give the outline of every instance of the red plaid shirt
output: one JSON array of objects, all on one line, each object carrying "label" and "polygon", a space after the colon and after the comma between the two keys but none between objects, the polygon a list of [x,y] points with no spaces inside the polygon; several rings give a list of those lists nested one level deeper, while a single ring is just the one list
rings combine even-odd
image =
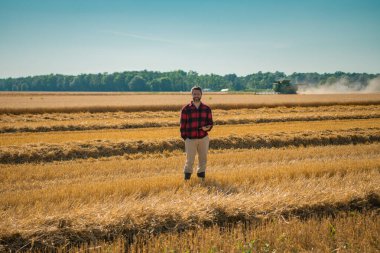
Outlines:
[{"label": "red plaid shirt", "polygon": [[[213,125],[212,114],[210,107],[202,103],[200,103],[198,110],[192,101],[191,103],[183,107],[181,111],[180,127],[181,137],[185,140],[186,138],[195,139],[199,139],[204,137],[209,134],[206,132],[210,131]],[[207,131],[202,131],[201,127],[211,125],[211,128]]]}]

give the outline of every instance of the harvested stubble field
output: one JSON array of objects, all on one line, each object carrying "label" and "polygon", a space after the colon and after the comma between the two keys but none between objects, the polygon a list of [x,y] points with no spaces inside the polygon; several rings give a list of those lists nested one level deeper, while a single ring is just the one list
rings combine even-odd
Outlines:
[{"label": "harvested stubble field", "polygon": [[[0,120],[0,133],[15,132],[40,132],[63,131],[81,131],[111,129],[121,129],[178,126],[178,119],[179,115],[178,111],[161,111],[157,113],[147,111],[134,113],[120,112],[90,113],[89,112],[77,113],[55,113],[33,114],[19,114],[21,115],[7,114],[3,115]],[[248,109],[213,110],[213,114],[216,119],[214,124],[221,125],[245,124],[279,122],[302,121],[338,120],[347,119],[361,119],[380,118],[380,105],[354,106],[343,106],[335,105],[333,106],[305,107],[284,107]]]},{"label": "harvested stubble field", "polygon": [[380,250],[379,208],[380,204],[380,112],[378,102],[350,105],[341,103],[347,96],[333,104],[321,106],[272,106],[253,109],[215,109],[213,114],[216,124],[210,135],[211,140],[206,182],[200,183],[195,177],[186,185],[182,179],[182,169],[184,161],[183,142],[179,137],[179,111],[96,112],[34,113],[0,114],[0,251],[17,250],[97,251],[166,252],[257,252],[310,251],[375,252]]}]

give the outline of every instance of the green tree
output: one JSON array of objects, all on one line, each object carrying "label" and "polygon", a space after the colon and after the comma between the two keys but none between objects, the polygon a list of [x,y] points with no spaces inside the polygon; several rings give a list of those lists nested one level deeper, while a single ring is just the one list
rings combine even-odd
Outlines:
[{"label": "green tree", "polygon": [[129,83],[129,87],[130,91],[147,91],[149,90],[149,86],[147,84],[145,79],[139,75],[135,75]]}]

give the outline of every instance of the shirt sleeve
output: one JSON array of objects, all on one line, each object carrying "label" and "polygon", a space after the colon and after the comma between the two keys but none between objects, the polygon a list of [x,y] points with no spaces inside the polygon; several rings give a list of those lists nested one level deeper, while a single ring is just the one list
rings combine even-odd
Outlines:
[{"label": "shirt sleeve", "polygon": [[181,113],[180,122],[180,127],[181,137],[185,140],[187,138],[186,131],[186,125],[188,118],[188,116],[185,109],[182,109]]},{"label": "shirt sleeve", "polygon": [[207,125],[210,125],[211,126],[209,130],[207,131],[211,131],[211,130],[213,127],[213,122],[212,113],[211,109],[210,109],[207,115]]}]

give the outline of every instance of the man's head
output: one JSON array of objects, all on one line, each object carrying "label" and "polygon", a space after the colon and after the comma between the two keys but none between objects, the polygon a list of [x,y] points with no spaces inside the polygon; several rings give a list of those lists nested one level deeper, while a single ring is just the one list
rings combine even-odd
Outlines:
[{"label": "man's head", "polygon": [[201,99],[202,95],[202,91],[201,87],[197,86],[194,86],[191,90],[192,95],[194,103],[195,102],[199,102]]}]

